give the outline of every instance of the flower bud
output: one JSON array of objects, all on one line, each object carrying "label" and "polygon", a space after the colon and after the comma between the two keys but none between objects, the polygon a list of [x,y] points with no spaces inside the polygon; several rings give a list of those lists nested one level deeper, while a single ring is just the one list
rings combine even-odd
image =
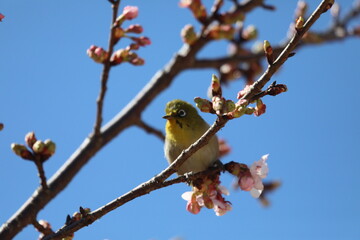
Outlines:
[{"label": "flower bud", "polygon": [[304,18],[301,16],[299,16],[296,21],[295,25],[295,29],[299,31],[300,30],[303,28],[304,22]]},{"label": "flower bud", "polygon": [[225,105],[226,112],[231,112],[235,110],[235,103],[231,100],[226,100]]},{"label": "flower bud", "polygon": [[276,84],[272,84],[267,91],[267,95],[275,96],[279,94],[287,91],[287,86],[284,84],[278,84],[274,83]]},{"label": "flower bud", "polygon": [[34,132],[30,132],[26,134],[25,139],[26,144],[27,144],[31,149],[33,145],[37,140],[37,139]]},{"label": "flower bud", "polygon": [[267,60],[270,65],[273,64],[273,50],[269,42],[270,41],[264,40],[263,48],[266,56],[267,58]]},{"label": "flower bud", "polygon": [[0,13],[0,22],[6,17],[4,15]]},{"label": "flower bud", "polygon": [[212,96],[220,96],[221,98],[222,94],[222,90],[219,78],[214,74],[212,74],[212,82],[211,84]]},{"label": "flower bud", "polygon": [[187,25],[185,25],[181,31],[181,35],[183,42],[188,44],[191,45],[197,40],[197,36],[193,26],[189,24]]},{"label": "flower bud", "polygon": [[240,177],[238,183],[241,190],[246,191],[250,191],[254,186],[255,182],[250,173],[249,171],[249,174],[243,175],[245,176]]},{"label": "flower bud", "polygon": [[48,139],[44,141],[45,153],[51,156],[52,155],[55,153],[56,148],[56,144],[52,141],[49,139]]},{"label": "flower bud", "polygon": [[256,105],[254,113],[255,116],[259,116],[265,113],[266,109],[266,105],[264,104],[263,103],[261,99],[259,99],[256,101]]},{"label": "flower bud", "polygon": [[251,40],[256,39],[258,34],[256,27],[254,25],[250,25],[245,29],[244,29],[242,33],[242,37],[243,39],[248,41]]},{"label": "flower bud", "polygon": [[233,39],[235,31],[235,30],[232,25],[215,25],[209,30],[208,34],[207,34],[210,39],[220,40],[221,39],[229,39],[229,40]]},{"label": "flower bud", "polygon": [[335,2],[332,7],[330,12],[332,16],[332,17],[337,18],[339,17],[340,13],[340,5],[336,2]]},{"label": "flower bud", "polygon": [[44,142],[40,141],[42,140],[38,140],[33,144],[32,149],[35,153],[41,154],[44,150],[45,146]]},{"label": "flower bud", "polygon": [[34,158],[34,157],[30,151],[24,145],[20,144],[12,143],[11,146],[12,151],[17,155],[24,159],[29,160],[33,160]]},{"label": "flower bud", "polygon": [[200,212],[201,208],[201,207],[196,201],[192,202],[194,201],[189,201],[186,206],[187,211],[188,211],[193,214],[198,214]]},{"label": "flower bud", "polygon": [[219,148],[219,156],[220,158],[226,155],[231,152],[231,148],[224,139],[220,139],[218,140]]},{"label": "flower bud", "polygon": [[196,97],[194,100],[196,104],[196,105],[202,113],[203,112],[209,113],[212,112],[213,108],[212,110],[212,103],[209,101],[205,99],[199,98],[201,97]]},{"label": "flower bud", "polygon": [[225,101],[225,99],[221,97],[217,96],[214,96],[212,99],[212,105],[213,109],[218,115],[222,113],[224,107]]},{"label": "flower bud", "polygon": [[134,33],[139,34],[143,32],[143,27],[141,25],[137,24],[132,24],[134,25],[131,25],[126,29],[125,30],[126,33]]},{"label": "flower bud", "polygon": [[298,1],[297,7],[295,11],[295,19],[296,19],[300,16],[305,16],[307,11],[308,7],[307,3],[305,1],[299,0],[301,1]]},{"label": "flower bud", "polygon": [[128,6],[124,7],[122,14],[117,18],[114,24],[116,25],[114,26],[119,26],[126,20],[131,20],[137,17],[138,15],[138,7],[134,6]]},{"label": "flower bud", "polygon": [[103,63],[108,57],[108,52],[103,49],[103,48],[92,45],[87,51],[88,56],[96,62],[99,63]]},{"label": "flower bud", "polygon": [[132,59],[129,61],[132,65],[139,66],[143,65],[145,64],[145,60],[139,57],[135,57],[137,58]]},{"label": "flower bud", "polygon": [[0,131],[2,131],[4,127],[4,124],[2,123],[0,123]]},{"label": "flower bud", "polygon": [[133,43],[128,46],[126,48],[127,51],[133,50],[137,50],[141,47],[137,44]]},{"label": "flower bud", "polygon": [[140,46],[144,46],[149,45],[151,44],[151,40],[147,37],[141,36],[143,37],[136,38],[138,37],[131,37],[131,38],[134,42]]}]

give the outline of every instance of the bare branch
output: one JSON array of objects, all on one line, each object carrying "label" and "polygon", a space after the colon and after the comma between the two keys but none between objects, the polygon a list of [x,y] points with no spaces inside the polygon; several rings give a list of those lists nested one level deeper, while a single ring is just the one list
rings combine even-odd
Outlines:
[{"label": "bare branch", "polygon": [[40,161],[39,157],[35,157],[34,162],[38,170],[38,175],[40,179],[40,183],[43,189],[48,189],[47,182],[44,169],[43,167],[43,163]]},{"label": "bare branch", "polygon": [[147,124],[147,123],[140,119],[136,124],[136,125],[146,131],[147,133],[152,134],[153,134],[159,138],[163,141],[165,140],[165,136],[164,136],[163,132]]},{"label": "bare branch", "polygon": [[314,23],[321,15],[329,5],[330,0],[323,0],[315,11],[314,11],[306,22],[301,30],[295,32],[294,35],[287,45],[281,53],[277,58],[271,66],[270,64],[264,74],[250,87],[250,91],[242,98],[251,102],[252,98],[261,91],[265,84],[269,82],[272,76],[283,64],[288,58],[288,57],[293,51],[297,45],[301,40],[303,36],[310,28]]},{"label": "bare branch", "polygon": [[110,59],[113,52],[114,47],[115,43],[115,37],[114,33],[115,29],[113,26],[116,20],[118,12],[118,8],[120,3],[120,1],[111,1],[112,5],[112,11],[113,9],[111,27],[108,45],[108,57],[104,63],[103,64],[103,69],[101,77],[101,85],[99,95],[97,99],[97,107],[96,118],[94,128],[94,135],[95,137],[99,136],[102,122],[102,117],[104,101],[105,96],[107,89],[107,84],[111,67]]}]

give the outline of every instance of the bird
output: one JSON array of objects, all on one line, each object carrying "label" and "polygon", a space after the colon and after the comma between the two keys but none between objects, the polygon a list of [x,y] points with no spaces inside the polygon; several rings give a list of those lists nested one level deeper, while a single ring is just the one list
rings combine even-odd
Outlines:
[{"label": "bird", "polygon": [[[167,120],[165,127],[165,139],[164,150],[165,156],[169,164],[175,161],[182,151],[186,149],[203,135],[210,127],[204,119],[199,114],[196,108],[186,101],[176,99],[166,103],[165,113],[166,115],[162,117]],[[214,164],[219,159],[219,147],[216,135],[212,136],[207,145],[204,146],[187,159],[179,168],[177,171],[177,175],[182,175],[190,172],[194,173],[206,170],[208,168]]]}]

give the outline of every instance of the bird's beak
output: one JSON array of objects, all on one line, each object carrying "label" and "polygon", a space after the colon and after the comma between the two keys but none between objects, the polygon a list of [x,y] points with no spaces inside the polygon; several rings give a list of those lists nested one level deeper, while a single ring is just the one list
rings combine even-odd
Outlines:
[{"label": "bird's beak", "polygon": [[166,115],[161,118],[163,118],[169,120],[167,119],[172,119],[174,117],[171,115]]}]

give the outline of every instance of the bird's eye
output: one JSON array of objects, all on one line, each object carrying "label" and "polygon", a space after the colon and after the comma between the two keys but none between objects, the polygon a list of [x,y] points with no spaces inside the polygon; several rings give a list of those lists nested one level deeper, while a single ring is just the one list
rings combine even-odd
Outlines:
[{"label": "bird's eye", "polygon": [[178,112],[178,116],[181,117],[185,117],[186,115],[186,111],[182,109],[181,108]]}]

